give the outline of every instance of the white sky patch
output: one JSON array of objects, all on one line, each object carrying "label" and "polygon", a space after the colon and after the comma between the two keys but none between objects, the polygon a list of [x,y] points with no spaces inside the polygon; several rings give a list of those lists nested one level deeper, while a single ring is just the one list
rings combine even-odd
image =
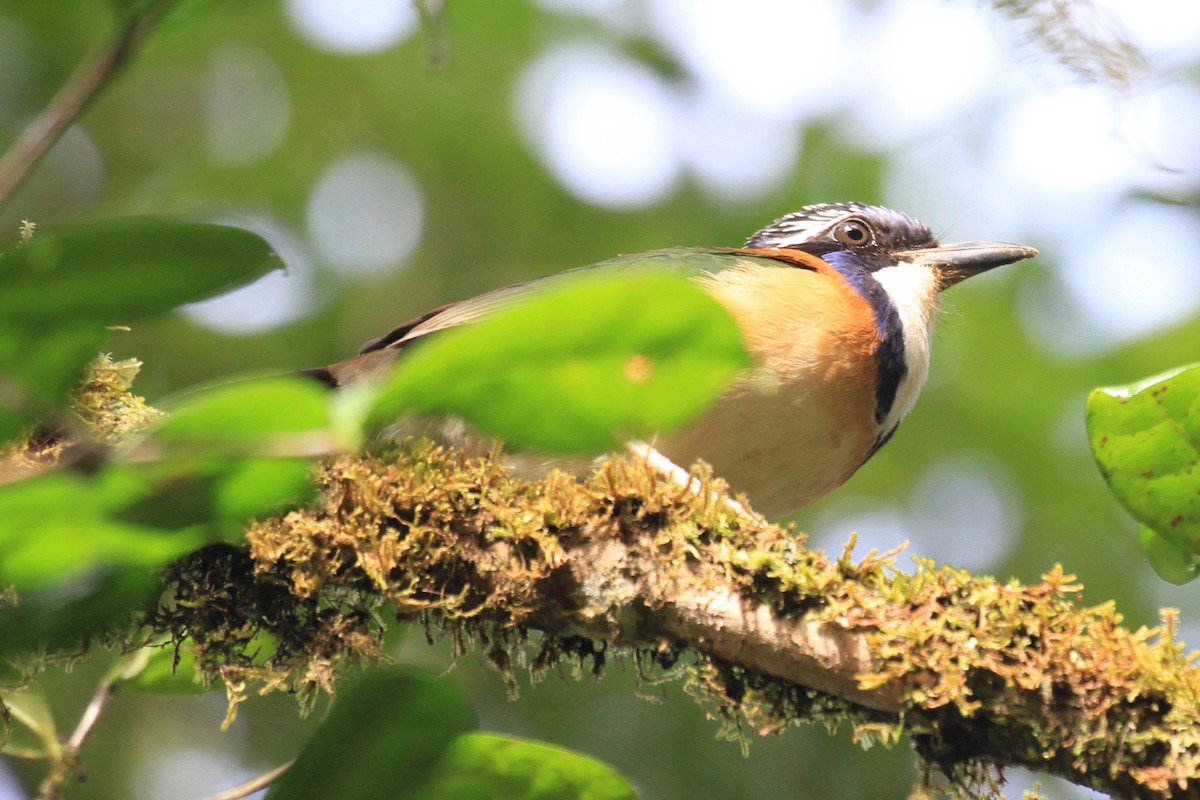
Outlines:
[{"label": "white sky patch", "polygon": [[203,796],[223,790],[255,775],[255,771],[239,763],[229,756],[206,749],[182,746],[156,753],[153,758],[145,759],[144,769],[138,770],[129,793],[135,798],[148,798],[177,797],[194,793]]},{"label": "white sky patch", "polygon": [[862,145],[872,149],[898,145],[926,133],[943,129],[954,117],[990,98],[995,92],[996,75],[1004,46],[1003,26],[997,26],[995,13],[974,4],[948,4],[939,0],[910,0],[885,4],[871,16],[858,35],[869,44],[870,68],[862,82],[863,96],[854,103],[846,130]]},{"label": "white sky patch", "polygon": [[207,131],[206,142],[210,158],[221,166],[246,166],[265,160],[279,147],[288,129],[291,112],[290,94],[282,72],[271,57],[259,49],[240,44],[227,44],[216,50],[210,58],[207,79]]},{"label": "white sky patch", "polygon": [[1135,44],[1144,50],[1158,53],[1175,63],[1200,56],[1200,3],[1176,0],[1093,0],[1097,6],[1110,10],[1125,28]]},{"label": "white sky patch", "polygon": [[636,62],[600,46],[569,45],[555,48],[534,61],[520,78],[517,96],[517,113],[528,140],[550,170],[569,191],[588,202],[607,207],[640,207],[663,199],[678,185],[682,170],[679,148],[679,97],[658,75]]},{"label": "white sky patch", "polygon": [[839,0],[739,0],[648,0],[652,32],[694,73],[704,86],[724,96],[729,103],[740,105],[760,116],[793,122],[854,104],[868,64],[857,32],[865,20],[857,9]]},{"label": "white sky patch", "polygon": [[994,180],[981,163],[980,143],[963,134],[961,128],[923,139],[895,152],[885,168],[884,204],[904,211],[928,223],[944,242],[987,239],[992,240],[1021,242],[1026,233],[1021,206],[1013,202],[1013,196]]},{"label": "white sky patch", "polygon": [[701,92],[690,98],[683,112],[681,144],[683,159],[709,194],[728,200],[738,200],[756,196],[779,186],[791,173],[800,153],[800,133],[796,124],[758,116],[730,106],[715,94]]},{"label": "white sky patch", "polygon": [[204,326],[227,334],[242,335],[266,331],[296,320],[310,312],[313,305],[313,268],[298,237],[281,223],[267,217],[239,217],[231,220],[220,220],[257,233],[269,242],[284,264],[284,269],[271,272],[254,282],[217,297],[184,306],[181,310],[187,317]]},{"label": "white sky patch", "polygon": [[0,800],[25,800],[28,796],[21,787],[16,777],[11,770],[8,764],[0,764]]},{"label": "white sky patch", "polygon": [[1000,464],[991,459],[959,454],[937,463],[923,475],[915,488],[907,521],[913,540],[914,552],[975,572],[991,570],[1012,550],[1021,527],[1021,501],[1013,480]]},{"label": "white sky patch", "polygon": [[1094,231],[1087,239],[1075,242],[1062,256],[1063,281],[1087,317],[1118,341],[1136,338],[1180,322],[1200,310],[1200,271],[1197,267],[1195,254],[1200,252],[1200,218],[1192,211],[1139,201],[1122,205],[1113,213],[1108,226]]},{"label": "white sky patch", "polygon": [[1020,496],[1016,485],[1003,466],[994,460],[956,453],[934,465],[922,475],[908,504],[882,504],[870,499],[853,496],[838,497],[826,504],[811,525],[814,546],[837,558],[852,532],[858,533],[854,557],[859,560],[873,549],[884,553],[907,541],[911,544],[896,560],[896,567],[912,573],[911,555],[925,557],[974,571],[991,569],[1011,551],[1021,526]]},{"label": "white sky patch", "polygon": [[412,0],[287,0],[285,8],[289,19],[296,30],[315,45],[324,49],[349,54],[366,54],[390,48],[409,36],[418,27],[419,17]]},{"label": "white sky patch", "polygon": [[419,243],[424,222],[424,199],[419,187],[409,171],[395,159],[385,153],[361,152],[342,156],[327,168],[318,179],[309,200],[306,217],[309,236],[319,257],[340,272],[353,275],[373,275],[395,267],[409,256]]},{"label": "white sky patch", "polygon": [[1014,198],[1020,198],[1030,218],[1046,222],[1048,234],[1061,235],[1065,212],[1075,217],[1072,224],[1106,209],[1129,188],[1133,177],[1140,167],[1138,158],[1118,139],[1113,96],[1101,87],[1065,85],[1018,100],[995,122],[992,143],[992,158],[987,168]]},{"label": "white sky patch", "polygon": [[1196,85],[1174,83],[1157,86],[1145,86],[1127,102],[1118,103],[1116,111],[1116,136],[1142,163],[1136,179],[1139,185],[1151,190],[1184,197],[1200,186],[1200,90]]},{"label": "white sky patch", "polygon": [[1030,280],[1020,288],[1017,311],[1029,337],[1063,356],[1088,359],[1127,342],[1172,326],[1200,311],[1200,273],[1192,256],[1200,246],[1200,218],[1190,210],[1142,201],[1130,201],[1112,208],[1097,227],[1083,226],[1063,237],[1049,261],[1060,269],[1047,279]]}]

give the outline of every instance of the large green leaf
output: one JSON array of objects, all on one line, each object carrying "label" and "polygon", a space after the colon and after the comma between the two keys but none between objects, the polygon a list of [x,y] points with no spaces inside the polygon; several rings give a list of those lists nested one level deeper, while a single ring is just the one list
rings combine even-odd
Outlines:
[{"label": "large green leaf", "polygon": [[120,515],[155,496],[163,488],[172,488],[182,483],[179,478],[156,469],[109,467],[89,476],[76,471],[60,471],[0,487],[0,570],[0,582],[16,584],[23,597],[31,589],[65,585],[97,570],[119,565],[155,566],[204,544],[205,536],[194,511],[179,506],[176,513],[187,518],[184,524],[168,528],[158,523],[164,520],[122,519]]},{"label": "large green leaf", "polygon": [[280,448],[304,446],[304,437],[322,435],[331,425],[329,393],[312,380],[296,376],[274,376],[265,378],[236,381],[191,393],[164,407],[170,413],[152,432],[151,439],[162,444],[172,454],[222,453],[233,449],[239,452],[254,451],[264,446]]},{"label": "large green leaf", "polygon": [[21,592],[19,604],[0,608],[0,654],[23,652],[42,647],[52,652],[77,647],[88,636],[130,622],[132,611],[145,607],[152,599],[159,582],[152,571],[139,566],[94,569],[86,578],[59,585],[38,587]]},{"label": "large green leaf", "polygon": [[49,409],[61,413],[70,392],[79,382],[85,366],[94,359],[108,337],[108,333],[102,326],[55,328],[32,334],[12,329],[0,321],[0,382],[4,387],[0,402],[0,442],[17,436],[35,419],[46,416]]},{"label": "large green leaf", "polygon": [[65,406],[67,391],[77,383],[85,365],[94,358],[108,336],[105,326],[132,323],[192,301],[200,300],[256,278],[281,265],[268,243],[252,232],[226,226],[148,218],[110,220],[71,230],[38,234],[29,245],[0,254],[0,440],[11,438],[33,421]]},{"label": "large green leaf", "polygon": [[1156,571],[1165,579],[1180,584],[1196,577],[1200,568],[1200,365],[1193,365],[1125,387],[1098,389],[1089,394],[1086,414],[1088,434],[1097,463],[1116,497],[1142,525],[1142,545]]},{"label": "large green leaf", "polygon": [[495,734],[471,733],[459,737],[449,749],[423,794],[425,800],[634,800],[637,796],[629,782],[608,766],[589,757],[548,744]]},{"label": "large green leaf", "polygon": [[36,333],[67,326],[124,324],[169,310],[182,304],[210,297],[266,274],[282,264],[268,243],[256,234],[237,228],[206,223],[173,221],[159,218],[124,218],[57,232],[39,233],[30,244],[0,256],[0,319],[9,327],[21,326]]},{"label": "large green leaf", "polygon": [[0,487],[0,584],[16,586],[21,603],[0,609],[0,653],[49,644],[69,645],[87,634],[126,621],[131,613],[150,602],[158,567],[211,541],[240,541],[247,517],[269,511],[310,492],[309,465],[306,459],[211,459],[136,465],[109,464],[92,475],[64,470]]},{"label": "large green leaf", "polygon": [[437,334],[405,354],[369,415],[369,422],[379,426],[411,413],[447,413],[459,416],[516,445],[566,452],[603,452],[622,440],[680,427],[705,409],[750,362],[735,321],[722,306],[699,287],[680,276],[650,270],[634,274],[586,274],[559,282],[527,300],[472,324]]},{"label": "large green leaf", "polygon": [[[328,395],[311,382],[295,378],[274,378],[226,385],[191,395],[176,405],[175,414],[123,452],[120,459],[90,472],[65,469],[0,486],[0,585],[15,584],[23,601],[18,607],[0,612],[0,636],[7,646],[16,640],[36,644],[38,624],[46,636],[63,637],[89,628],[71,623],[73,616],[93,627],[119,618],[146,600],[144,585],[156,567],[212,541],[241,541],[246,520],[307,498],[312,494],[311,459],[296,451],[310,446],[309,436],[323,433],[329,422]],[[73,604],[94,602],[87,615],[78,615]],[[12,625],[24,631],[21,637],[9,636]],[[98,575],[113,585],[96,587]]]},{"label": "large green leaf", "polygon": [[312,798],[337,798],[341,800],[399,800],[425,798],[424,788],[434,768],[457,737],[475,727],[474,714],[451,682],[444,679],[434,679],[409,670],[395,669],[372,672],[343,691],[330,715],[314,735],[296,761],[266,795],[271,800],[308,800]]},{"label": "large green leaf", "polygon": [[179,460],[137,465],[108,464],[93,474],[62,470],[0,487],[0,571],[0,583],[13,582],[21,593],[35,587],[67,584],[100,568],[134,565],[148,568],[160,565],[210,542],[240,540],[244,521],[305,497],[310,490],[309,463],[306,459],[210,459],[191,461]]}]

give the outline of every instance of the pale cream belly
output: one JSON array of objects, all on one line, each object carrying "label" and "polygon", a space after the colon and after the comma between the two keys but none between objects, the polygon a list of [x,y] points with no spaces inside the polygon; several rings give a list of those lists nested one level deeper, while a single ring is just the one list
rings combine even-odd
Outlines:
[{"label": "pale cream belly", "polygon": [[844,482],[865,460],[875,439],[874,397],[857,397],[837,388],[823,392],[781,388],[776,391],[746,390],[733,392],[697,422],[680,433],[656,438],[655,447],[684,468],[699,458],[711,464],[717,475],[727,481],[734,492],[744,492],[755,510],[769,517],[784,515],[810,503]]},{"label": "pale cream belly", "polygon": [[[695,422],[678,432],[656,436],[650,444],[680,467],[688,468],[699,459],[711,464],[717,476],[728,482],[733,492],[745,492],[753,509],[771,518],[802,508],[843,483],[866,459],[878,430],[873,420],[874,399],[848,381],[833,381],[818,389],[744,384],[734,389]],[[388,431],[388,437],[426,436],[464,450],[468,455],[485,456],[500,446],[496,440],[455,419],[425,418],[404,420]],[[560,457],[541,452],[505,452],[505,464],[515,476],[533,479],[544,476],[552,468],[582,476],[595,467],[599,457]]]}]

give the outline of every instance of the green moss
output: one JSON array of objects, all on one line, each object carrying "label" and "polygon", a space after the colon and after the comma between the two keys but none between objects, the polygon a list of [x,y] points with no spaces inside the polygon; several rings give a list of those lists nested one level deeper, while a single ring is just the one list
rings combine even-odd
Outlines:
[{"label": "green moss", "polygon": [[[250,691],[293,691],[306,710],[348,670],[383,659],[381,644],[388,617],[421,625],[430,638],[449,637],[457,653],[479,648],[515,693],[517,669],[527,667],[535,679],[556,667],[599,675],[614,656],[633,658],[644,681],[679,680],[731,737],[778,733],[795,724],[851,725],[859,743],[893,745],[907,733],[925,769],[913,796],[987,796],[1001,776],[994,764],[1026,765],[1110,792],[1137,797],[1167,797],[1200,781],[1200,675],[1173,636],[1174,616],[1161,629],[1128,631],[1112,604],[1080,606],[1080,586],[1058,566],[1032,586],[975,576],[918,559],[912,575],[893,569],[894,552],[852,560],[853,540],[836,559],[803,547],[803,536],[738,512],[723,501],[724,486],[701,464],[694,468],[697,489],[683,490],[637,461],[611,459],[583,481],[556,472],[537,482],[513,478],[493,459],[475,459],[431,444],[409,442],[327,460],[318,470],[319,503],[250,526],[245,547],[207,547],[170,568],[162,603],[145,618],[150,631],[193,646],[201,679],[225,683],[233,711]],[[707,654],[703,643],[661,629],[662,615],[679,596],[709,597],[722,592],[764,605],[781,625],[803,620],[867,643],[868,667],[851,681],[859,690],[886,689],[887,702],[870,709]],[[131,366],[101,361],[78,398],[79,413],[100,440],[119,441],[157,416],[128,391]],[[56,453],[29,440],[15,450],[41,468],[55,462]],[[586,569],[582,554],[602,561],[615,551],[619,570]]]},{"label": "green moss", "polygon": [[[1164,631],[1126,631],[1111,604],[1081,608],[1076,602],[1080,587],[1057,566],[1032,587],[978,576],[919,560],[912,576],[894,570],[891,553],[853,562],[846,551],[836,560],[806,549],[795,533],[738,514],[714,499],[723,487],[700,467],[701,492],[683,492],[638,463],[613,459],[582,483],[558,473],[538,482],[514,479],[493,461],[472,458],[425,443],[411,443],[362,456],[340,456],[321,467],[322,504],[258,523],[248,533],[249,596],[222,601],[258,617],[254,624],[222,614],[183,625],[210,658],[204,669],[302,693],[331,688],[344,667],[378,658],[383,604],[400,619],[420,623],[431,637],[450,636],[460,651],[477,646],[515,690],[514,668],[528,663],[538,675],[559,664],[601,672],[612,654],[631,654],[647,679],[684,676],[686,688],[733,737],[777,733],[794,724],[852,725],[860,743],[892,745],[908,732],[923,762],[949,778],[952,793],[985,792],[999,777],[991,761],[1047,769],[1103,788],[1158,792],[1196,775],[1200,741],[1193,721],[1200,716],[1200,678]],[[768,605],[780,618],[816,620],[866,637],[875,666],[857,679],[860,688],[899,687],[897,707],[891,712],[873,710],[708,656],[642,628],[671,592],[704,592],[728,587]],[[565,567],[573,551],[610,544],[622,548],[635,575],[589,577],[595,584],[572,585]],[[253,640],[255,624],[280,640],[280,655],[250,668],[239,662],[238,648]],[[644,605],[614,603],[614,581],[637,581]],[[209,580],[213,587],[243,581],[243,575]]]}]

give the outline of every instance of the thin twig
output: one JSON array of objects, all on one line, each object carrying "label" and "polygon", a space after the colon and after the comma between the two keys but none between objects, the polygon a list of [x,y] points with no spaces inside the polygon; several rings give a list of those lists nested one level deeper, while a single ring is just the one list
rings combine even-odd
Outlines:
[{"label": "thin twig", "polygon": [[115,693],[115,684],[112,679],[106,677],[98,687],[67,743],[67,748],[70,754],[74,755],[78,753],[90,733],[94,727],[107,703]]},{"label": "thin twig", "polygon": [[293,764],[294,759],[278,766],[229,789],[206,798],[203,800],[238,800],[269,786]]},{"label": "thin twig", "polygon": [[130,61],[136,50],[156,23],[176,0],[163,0],[129,14],[114,38],[110,43],[81,62],[48,104],[25,128],[6,153],[0,157],[0,206],[9,199],[38,163],[110,80]]},{"label": "thin twig", "polygon": [[88,736],[93,729],[108,702],[115,692],[115,676],[107,675],[101,681],[76,727],[59,756],[52,765],[50,773],[42,783],[37,800],[56,800],[73,773],[78,762],[80,752]]}]

